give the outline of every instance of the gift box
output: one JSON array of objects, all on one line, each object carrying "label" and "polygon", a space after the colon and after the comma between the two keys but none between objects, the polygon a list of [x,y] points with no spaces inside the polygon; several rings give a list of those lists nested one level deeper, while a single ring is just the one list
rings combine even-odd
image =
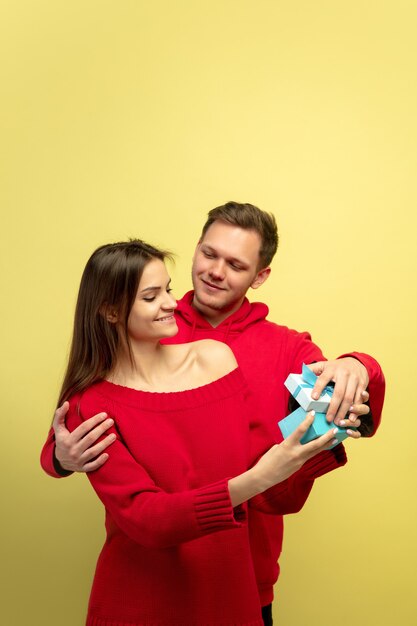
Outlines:
[{"label": "gift box", "polygon": [[[333,422],[329,423],[326,418],[326,413],[316,413],[313,424],[309,428],[300,441],[303,444],[307,443],[325,434],[330,430],[336,428],[337,432],[334,434],[334,438],[338,441],[330,447],[333,447],[348,437],[346,430],[335,425]],[[283,419],[278,424],[284,438],[287,438],[302,422],[306,418],[307,413],[304,409],[300,407]],[[351,430],[356,430],[353,426]]]},{"label": "gift box", "polygon": [[312,400],[311,395],[312,391],[317,379],[317,377],[311,369],[304,364],[302,365],[302,374],[290,374],[284,383],[286,387],[304,410],[307,411],[314,410],[320,413],[324,413],[327,411],[333,392],[333,387],[329,386],[325,387],[318,400]]}]

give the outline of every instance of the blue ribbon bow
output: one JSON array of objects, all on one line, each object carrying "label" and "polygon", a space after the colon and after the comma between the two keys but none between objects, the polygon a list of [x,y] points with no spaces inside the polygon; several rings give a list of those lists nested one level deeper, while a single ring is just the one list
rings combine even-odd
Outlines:
[{"label": "blue ribbon bow", "polygon": [[[302,378],[305,383],[300,383],[292,394],[295,399],[298,394],[302,388],[313,388],[315,384],[318,377],[314,373],[309,367],[303,364],[302,369]],[[322,391],[322,395],[326,394],[326,393],[330,396],[332,396],[334,390],[334,386],[327,385]]]}]

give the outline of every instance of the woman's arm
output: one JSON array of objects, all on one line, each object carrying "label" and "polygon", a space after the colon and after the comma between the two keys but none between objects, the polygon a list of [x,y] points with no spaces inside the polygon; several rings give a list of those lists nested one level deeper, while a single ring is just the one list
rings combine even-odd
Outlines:
[{"label": "woman's arm", "polygon": [[[245,517],[245,512],[240,507],[234,508],[230,497],[227,478],[202,487],[169,494],[156,485],[144,468],[133,458],[114,425],[110,430],[117,437],[112,446],[112,452],[107,462],[98,469],[86,474],[94,489],[117,525],[134,541],[149,548],[165,548],[215,532],[238,528]],[[67,420],[68,427],[71,431],[82,423],[78,407],[79,397],[75,397],[71,400]]]},{"label": "woman's arm", "polygon": [[[327,448],[334,443],[334,430],[330,431],[321,437],[306,444],[301,444],[300,441],[314,420],[314,412],[311,412],[295,431],[286,439],[282,443],[273,445],[259,460],[253,467],[240,475],[229,480],[229,488],[232,504],[236,506],[250,499],[254,499],[261,494],[267,494],[263,497],[258,497],[257,502],[262,511],[264,501],[266,512],[283,513],[295,512],[293,504],[293,491],[302,489],[307,497],[315,478],[328,462],[327,457],[323,460],[323,455],[333,454]],[[307,471],[302,472],[302,467],[309,462]]]}]

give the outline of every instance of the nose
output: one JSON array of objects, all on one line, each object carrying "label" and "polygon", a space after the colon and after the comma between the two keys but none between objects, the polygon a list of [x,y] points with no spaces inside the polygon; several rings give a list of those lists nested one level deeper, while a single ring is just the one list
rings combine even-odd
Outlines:
[{"label": "nose", "polygon": [[211,264],[208,272],[210,277],[213,279],[218,280],[223,280],[225,276],[224,267],[224,263],[222,259],[215,259],[217,260],[213,260]]},{"label": "nose", "polygon": [[166,296],[163,303],[162,307],[166,310],[173,310],[177,308],[177,302],[175,298],[170,292],[166,292]]}]

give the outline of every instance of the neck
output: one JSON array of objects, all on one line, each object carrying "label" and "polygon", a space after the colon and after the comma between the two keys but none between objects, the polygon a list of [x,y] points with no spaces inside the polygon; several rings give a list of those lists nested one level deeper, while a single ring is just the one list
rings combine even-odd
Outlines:
[{"label": "neck", "polygon": [[126,386],[134,386],[143,387],[152,386],[156,378],[160,378],[164,371],[166,363],[164,346],[158,342],[135,342],[131,341],[131,352],[132,358],[130,358],[128,349],[124,348],[121,352],[118,358],[115,366],[107,378],[112,382]]}]

